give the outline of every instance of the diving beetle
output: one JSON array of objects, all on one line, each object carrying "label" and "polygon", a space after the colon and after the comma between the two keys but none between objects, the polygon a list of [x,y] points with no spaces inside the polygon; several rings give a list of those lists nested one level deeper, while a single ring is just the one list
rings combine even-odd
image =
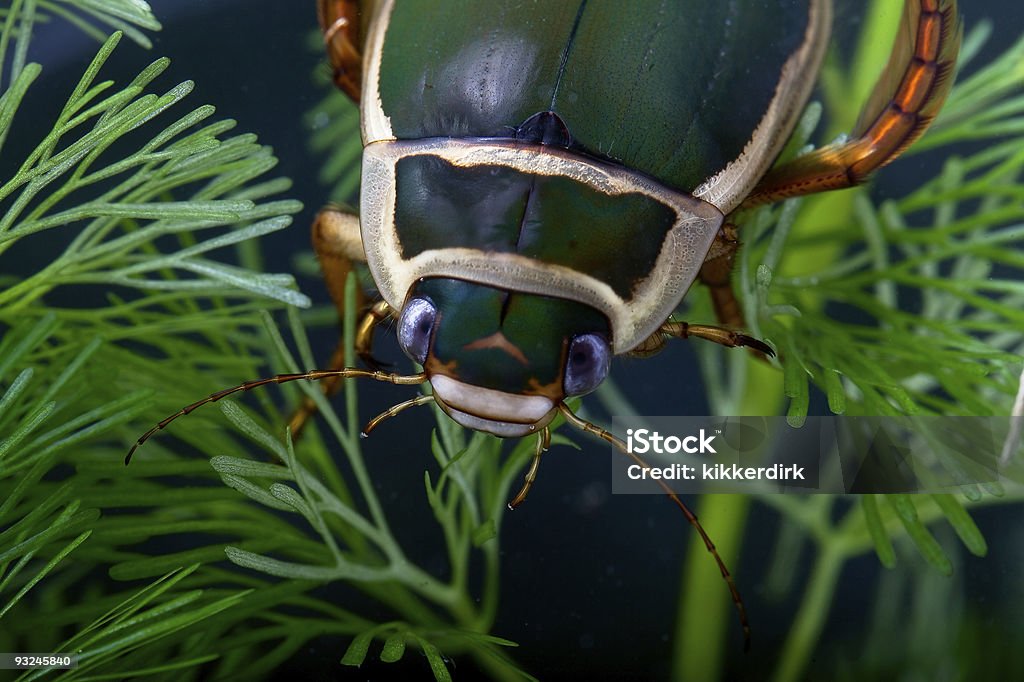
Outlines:
[{"label": "diving beetle", "polygon": [[[363,147],[360,216],[325,208],[314,223],[313,240],[329,291],[341,310],[344,284],[354,261],[366,262],[380,295],[358,327],[357,352],[368,362],[374,331],[385,321],[395,321],[399,346],[423,370],[411,375],[340,367],[253,381],[209,396],[160,422],[138,440],[133,450],[177,417],[238,391],[269,383],[362,377],[408,386],[429,382],[433,392],[388,409],[365,429],[409,406],[433,400],[461,426],[503,437],[539,436],[525,486],[510,506],[524,500],[549,439],[548,425],[557,414],[627,451],[619,439],[571,413],[564,400],[591,392],[604,380],[613,355],[653,355],[670,339],[694,336],[771,355],[770,346],[736,331],[743,323],[728,279],[738,244],[736,216],[746,208],[787,198],[856,185],[900,154],[926,130],[949,92],[961,33],[955,0],[906,0],[899,34],[886,68],[849,138],[772,168],[811,93],[830,38],[831,0],[635,1],[475,2],[468,0],[383,0],[371,7],[356,0],[318,0],[319,18],[337,85],[360,105]],[[669,319],[696,279],[709,286],[721,326],[695,325]],[[665,487],[700,533],[727,580],[749,641],[742,603],[727,570],[692,513]],[[307,403],[290,423],[296,432],[314,409]]]}]

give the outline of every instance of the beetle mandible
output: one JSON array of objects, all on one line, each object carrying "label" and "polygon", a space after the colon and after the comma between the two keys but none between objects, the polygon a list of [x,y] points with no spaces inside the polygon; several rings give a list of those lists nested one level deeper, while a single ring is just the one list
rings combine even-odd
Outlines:
[{"label": "beetle mandible", "polygon": [[[461,426],[505,437],[538,436],[535,456],[514,506],[525,498],[550,437],[548,425],[557,414],[627,451],[613,435],[573,415],[564,400],[591,392],[604,380],[613,355],[653,355],[671,338],[697,337],[770,355],[770,346],[734,330],[744,325],[728,279],[738,243],[735,215],[743,209],[791,197],[854,186],[894,159],[924,132],[948,95],[961,32],[955,0],[908,0],[891,58],[848,139],[771,168],[808,100],[829,41],[831,0],[764,0],[729,3],[586,0],[534,3],[415,0],[383,0],[372,7],[357,0],[318,0],[319,17],[337,85],[360,105],[363,146],[361,217],[328,207],[314,222],[313,241],[331,296],[341,310],[345,280],[355,261],[366,262],[380,295],[360,323],[356,351],[374,367],[370,353],[374,330],[387,319],[397,321],[398,343],[423,372],[411,375],[338,367],[250,382],[212,395],[167,418],[141,437],[132,452],[156,431],[201,405],[259,385],[303,379],[337,381],[360,376],[397,384],[431,383],[432,393],[392,407],[366,427],[431,398]],[[696,280],[709,286],[720,326],[687,324],[669,318]],[[747,633],[741,600],[712,544],[684,504],[665,488],[698,530],[726,576]],[[296,433],[314,409],[308,401],[290,422]]]}]

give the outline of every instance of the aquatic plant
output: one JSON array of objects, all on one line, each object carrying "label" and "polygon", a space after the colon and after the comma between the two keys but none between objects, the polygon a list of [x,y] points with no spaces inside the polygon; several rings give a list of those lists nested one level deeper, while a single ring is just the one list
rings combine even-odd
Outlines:
[{"label": "aquatic plant", "polygon": [[[1020,382],[1024,346],[1022,266],[1024,199],[1024,38],[992,62],[972,70],[970,66],[993,29],[985,22],[967,33],[958,65],[962,75],[934,127],[879,182],[921,154],[940,161],[938,173],[920,173],[922,182],[906,196],[878,202],[867,187],[783,203],[753,216],[736,272],[753,335],[772,340],[784,358],[782,372],[767,371],[764,365],[701,346],[702,370],[714,414],[752,415],[786,413],[796,427],[807,417],[813,383],[833,414],[1008,416]],[[818,644],[845,563],[873,550],[887,569],[896,564],[893,540],[909,541],[933,569],[948,577],[955,561],[928,528],[946,521],[969,552],[983,557],[987,545],[967,509],[1021,500],[1021,495],[996,485],[964,484],[957,495],[863,495],[847,499],[824,495],[765,495],[756,500],[787,520],[767,573],[776,598],[785,593],[800,600],[773,679],[802,679]],[[680,634],[701,627],[701,640],[678,636],[674,671],[679,677],[718,677],[723,645],[711,646],[731,616],[728,603],[710,592],[718,573],[699,562],[700,544],[691,541],[679,610]],[[789,153],[804,143],[823,109],[834,136],[854,123],[848,101],[860,101],[885,61],[876,46],[890,44],[879,2],[874,5],[856,57],[847,71],[833,58],[824,70],[824,102],[808,111]],[[700,505],[701,517],[725,520],[709,523],[720,547],[736,553],[750,508],[732,496],[705,496]],[[800,562],[810,560],[811,569],[799,597],[793,594]],[[1019,481],[1019,462],[1007,474]],[[935,586],[924,580],[919,590]]]}]

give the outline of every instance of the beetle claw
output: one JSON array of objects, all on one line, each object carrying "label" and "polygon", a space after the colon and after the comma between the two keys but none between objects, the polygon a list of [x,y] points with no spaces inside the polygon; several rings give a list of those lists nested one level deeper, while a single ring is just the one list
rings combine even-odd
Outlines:
[{"label": "beetle claw", "polygon": [[764,342],[758,339],[742,334],[738,335],[739,345],[745,346],[770,358],[777,357],[774,349]]}]

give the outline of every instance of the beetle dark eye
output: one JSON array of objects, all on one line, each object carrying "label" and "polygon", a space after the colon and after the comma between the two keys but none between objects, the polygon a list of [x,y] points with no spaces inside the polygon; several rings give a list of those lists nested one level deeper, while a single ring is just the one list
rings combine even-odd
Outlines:
[{"label": "beetle dark eye", "polygon": [[434,305],[429,299],[417,297],[412,299],[406,304],[399,321],[397,334],[399,343],[404,352],[412,359],[421,364],[425,362],[436,317],[437,311]]},{"label": "beetle dark eye", "polygon": [[603,380],[608,372],[611,359],[611,351],[607,342],[601,335],[591,333],[578,336],[572,340],[569,350],[563,386],[566,394],[570,396],[582,395],[593,391]]}]

